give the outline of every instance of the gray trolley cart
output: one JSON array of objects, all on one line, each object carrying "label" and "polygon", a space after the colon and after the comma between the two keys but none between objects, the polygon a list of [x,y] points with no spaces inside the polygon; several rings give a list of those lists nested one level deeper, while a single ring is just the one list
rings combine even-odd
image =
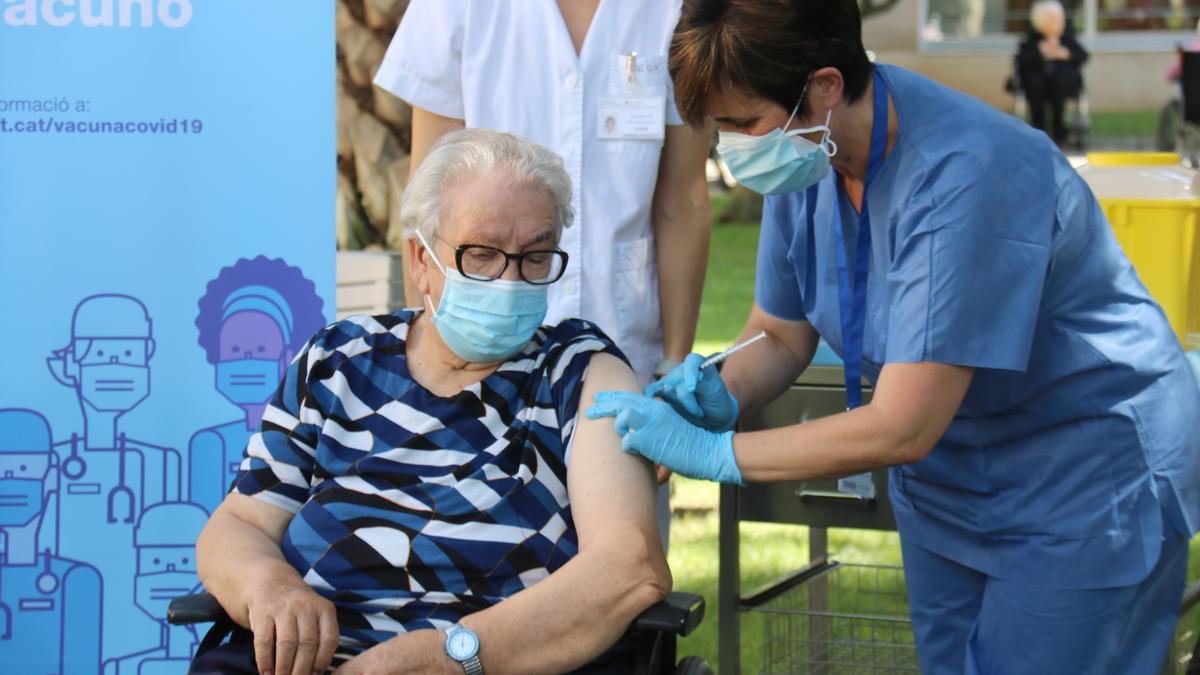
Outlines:
[{"label": "gray trolley cart", "polygon": [[[919,673],[901,567],[837,563],[829,557],[827,528],[896,529],[887,490],[887,470],[873,471],[875,498],[867,499],[838,492],[837,480],[721,486],[719,514],[719,673],[733,675],[740,672],[742,613],[760,613],[763,623],[763,673],[811,673],[822,675],[872,673]],[[809,564],[744,596],[740,584],[738,523],[745,521],[809,526]],[[770,429],[845,411],[846,403],[841,366],[812,365],[782,397],[761,410],[742,417],[742,430]],[[1194,610],[1200,599],[1199,581],[1188,587],[1183,600],[1183,618],[1162,673],[1200,673],[1200,658],[1192,658],[1199,618]],[[869,401],[870,389],[864,389],[864,399]]]}]

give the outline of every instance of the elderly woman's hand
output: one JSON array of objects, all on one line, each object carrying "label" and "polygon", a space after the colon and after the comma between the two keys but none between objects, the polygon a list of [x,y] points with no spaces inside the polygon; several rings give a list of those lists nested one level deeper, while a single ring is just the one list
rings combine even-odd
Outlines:
[{"label": "elderly woman's hand", "polygon": [[1040,51],[1044,59],[1048,61],[1053,60],[1069,60],[1071,56],[1069,49],[1062,44],[1058,38],[1044,38],[1038,45]]},{"label": "elderly woman's hand", "polygon": [[277,582],[256,584],[255,589],[247,600],[250,628],[254,636],[255,657],[260,672],[278,675],[309,675],[326,670],[330,664],[338,644],[338,627],[334,605],[303,583],[287,582],[282,585]]}]

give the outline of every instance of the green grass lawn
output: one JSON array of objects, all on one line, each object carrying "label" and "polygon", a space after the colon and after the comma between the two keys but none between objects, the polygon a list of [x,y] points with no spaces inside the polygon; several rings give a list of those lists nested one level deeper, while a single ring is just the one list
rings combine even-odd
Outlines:
[{"label": "green grass lawn", "polygon": [[1159,111],[1155,110],[1147,111],[1117,112],[1094,112],[1091,116],[1091,133],[1097,137],[1128,137],[1135,136],[1149,138],[1156,137],[1159,118]]},{"label": "green grass lawn", "polygon": [[[704,355],[725,349],[737,339],[745,325],[753,300],[756,257],[759,227],[758,222],[714,225],[710,250],[708,270],[705,282],[694,351]],[[714,213],[718,213],[727,198],[724,194],[715,193],[712,200]]]},{"label": "green grass lawn", "polygon": [[[699,654],[717,667],[718,489],[715,485],[674,477],[673,515],[669,561],[677,589],[698,593],[707,599],[706,619],[696,633],[680,642],[680,655]],[[753,300],[754,268],[758,236],[757,223],[714,225],[695,352],[712,353],[730,345],[741,332]],[[744,593],[807,563],[807,528],[748,523],[740,526],[742,587]],[[839,561],[898,565],[902,562],[896,534],[850,530],[831,530],[829,544],[830,556]],[[741,663],[744,674],[760,672],[764,650],[763,614],[743,614]],[[1193,541],[1188,579],[1200,579],[1200,539]],[[724,195],[715,194],[713,213],[718,212]]]}]

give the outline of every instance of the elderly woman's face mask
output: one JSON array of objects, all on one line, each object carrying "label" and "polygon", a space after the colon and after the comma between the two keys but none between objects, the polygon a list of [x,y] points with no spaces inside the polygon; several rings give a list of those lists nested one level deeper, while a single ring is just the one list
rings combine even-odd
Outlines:
[{"label": "elderly woman's face mask", "polygon": [[548,310],[548,286],[505,280],[480,281],[466,277],[456,269],[446,269],[422,234],[418,230],[417,235],[433,262],[446,278],[439,304],[435,308],[429,294],[424,295],[431,309],[431,320],[445,343],[456,355],[470,362],[491,362],[505,359],[521,350],[542,323]]}]

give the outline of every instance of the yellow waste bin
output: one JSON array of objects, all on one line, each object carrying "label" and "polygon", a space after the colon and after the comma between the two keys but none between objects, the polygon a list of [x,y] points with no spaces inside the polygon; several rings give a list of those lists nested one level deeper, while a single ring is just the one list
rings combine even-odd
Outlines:
[{"label": "yellow waste bin", "polygon": [[1200,349],[1200,173],[1182,165],[1179,156],[1173,153],[1090,153],[1087,164],[1078,170],[1094,192],[1114,229],[1118,240],[1152,296],[1162,307],[1185,349]]}]

